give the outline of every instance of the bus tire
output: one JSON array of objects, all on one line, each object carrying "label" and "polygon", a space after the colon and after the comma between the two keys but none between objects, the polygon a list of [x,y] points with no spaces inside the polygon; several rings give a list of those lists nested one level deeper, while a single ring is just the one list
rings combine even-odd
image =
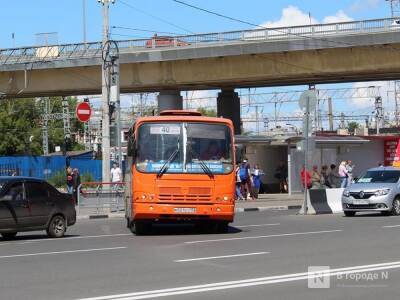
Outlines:
[{"label": "bus tire", "polygon": [[151,227],[151,223],[146,222],[142,221],[135,221],[137,222],[132,222],[134,229],[134,233],[137,235],[145,235],[149,232]]}]

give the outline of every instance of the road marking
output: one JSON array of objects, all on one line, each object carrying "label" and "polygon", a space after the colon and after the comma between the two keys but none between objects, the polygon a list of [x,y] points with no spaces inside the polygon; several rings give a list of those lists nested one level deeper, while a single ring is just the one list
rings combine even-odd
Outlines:
[{"label": "road marking", "polygon": [[400,225],[386,225],[388,226],[383,226],[383,228],[391,228],[400,227]]},{"label": "road marking", "polygon": [[255,227],[260,227],[273,226],[277,226],[281,224],[279,223],[274,223],[270,224],[262,224],[246,225],[241,225],[237,226],[233,225],[233,227],[240,228]]},{"label": "road marking", "polygon": [[[238,288],[273,284],[276,283],[290,282],[315,278],[321,278],[321,272],[305,272],[301,273],[298,273],[274,276],[263,277],[233,281],[212,283],[200,285],[186,286],[174,288],[163,289],[129,293],[87,298],[82,298],[81,300],[131,300],[155,298],[177,295],[189,294],[231,289]],[[331,269],[323,275],[328,277],[340,276],[348,274],[361,273],[381,270],[396,269],[400,269],[400,261],[385,263],[369,265],[365,265],[350,267]]]},{"label": "road marking", "polygon": [[175,260],[173,261],[179,263],[182,262],[189,262],[196,261],[209,260],[227,258],[240,257],[247,256],[260,255],[264,254],[268,254],[270,252],[257,252],[253,253],[249,253],[239,254],[229,255],[219,256],[207,257],[197,258],[187,259]]},{"label": "road marking", "polygon": [[183,242],[186,244],[207,243],[212,242],[232,241],[236,240],[257,239],[273,237],[293,236],[300,235],[308,235],[315,234],[328,233],[341,232],[344,230],[327,230],[325,231],[321,231],[305,232],[289,233],[283,234],[263,235],[259,236],[241,237],[233,238],[219,239],[205,240],[191,241]]},{"label": "road marking", "polygon": [[21,257],[35,256],[52,255],[60,254],[73,253],[89,252],[102,251],[106,251],[122,249],[126,249],[128,247],[113,247],[111,248],[102,248],[86,249],[72,250],[62,251],[52,252],[32,253],[24,254],[12,255],[0,256],[0,259],[10,258]]},{"label": "road marking", "polygon": [[[130,233],[126,233],[128,234],[108,234],[102,235],[82,236],[74,236],[68,237],[68,236],[58,239],[50,238],[34,239],[26,240],[22,242],[21,242],[16,241],[11,244],[18,244],[18,245],[46,241],[60,241],[74,239],[85,239],[94,238],[109,237],[113,237],[126,236],[133,235]],[[3,245],[3,243],[0,243],[0,245]],[[7,243],[10,244],[12,243]]]}]

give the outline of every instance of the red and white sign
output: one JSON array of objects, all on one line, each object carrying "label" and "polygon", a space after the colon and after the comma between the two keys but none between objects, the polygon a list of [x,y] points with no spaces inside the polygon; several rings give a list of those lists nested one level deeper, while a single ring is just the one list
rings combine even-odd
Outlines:
[{"label": "red and white sign", "polygon": [[384,165],[387,166],[392,166],[399,167],[400,165],[400,146],[399,139],[388,139],[390,140],[385,140],[384,145],[384,160],[385,158]]},{"label": "red and white sign", "polygon": [[92,110],[89,103],[87,102],[82,102],[78,104],[76,108],[76,115],[78,120],[82,122],[88,122],[91,116],[92,112]]}]

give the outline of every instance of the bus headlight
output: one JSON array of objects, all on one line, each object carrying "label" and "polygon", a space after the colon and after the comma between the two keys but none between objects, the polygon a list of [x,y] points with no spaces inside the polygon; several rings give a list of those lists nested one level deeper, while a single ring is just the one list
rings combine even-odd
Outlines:
[{"label": "bus headlight", "polygon": [[223,199],[224,201],[228,201],[229,199],[229,197],[228,196],[224,196]]},{"label": "bus headlight", "polygon": [[141,198],[142,200],[146,200],[146,195],[144,194],[142,194]]}]

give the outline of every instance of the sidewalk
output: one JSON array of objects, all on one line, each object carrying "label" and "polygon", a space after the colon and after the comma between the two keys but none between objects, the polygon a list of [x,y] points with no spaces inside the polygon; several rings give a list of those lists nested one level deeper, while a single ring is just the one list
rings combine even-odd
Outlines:
[{"label": "sidewalk", "polygon": [[300,209],[303,203],[304,195],[300,193],[290,195],[286,194],[260,194],[258,199],[254,201],[250,200],[244,201],[237,201],[235,207],[236,212],[251,211],[276,210]]},{"label": "sidewalk", "polygon": [[[303,202],[304,197],[302,193],[297,193],[290,196],[287,194],[260,194],[258,199],[254,201],[250,200],[246,201],[236,201],[235,208],[235,212],[261,211],[270,210],[281,210],[296,209],[300,209]],[[125,216],[124,211],[113,212],[109,212],[109,209],[105,209],[100,211],[96,211],[95,209],[89,209],[81,208],[77,217],[79,219],[89,219],[112,218],[121,218]]]}]

